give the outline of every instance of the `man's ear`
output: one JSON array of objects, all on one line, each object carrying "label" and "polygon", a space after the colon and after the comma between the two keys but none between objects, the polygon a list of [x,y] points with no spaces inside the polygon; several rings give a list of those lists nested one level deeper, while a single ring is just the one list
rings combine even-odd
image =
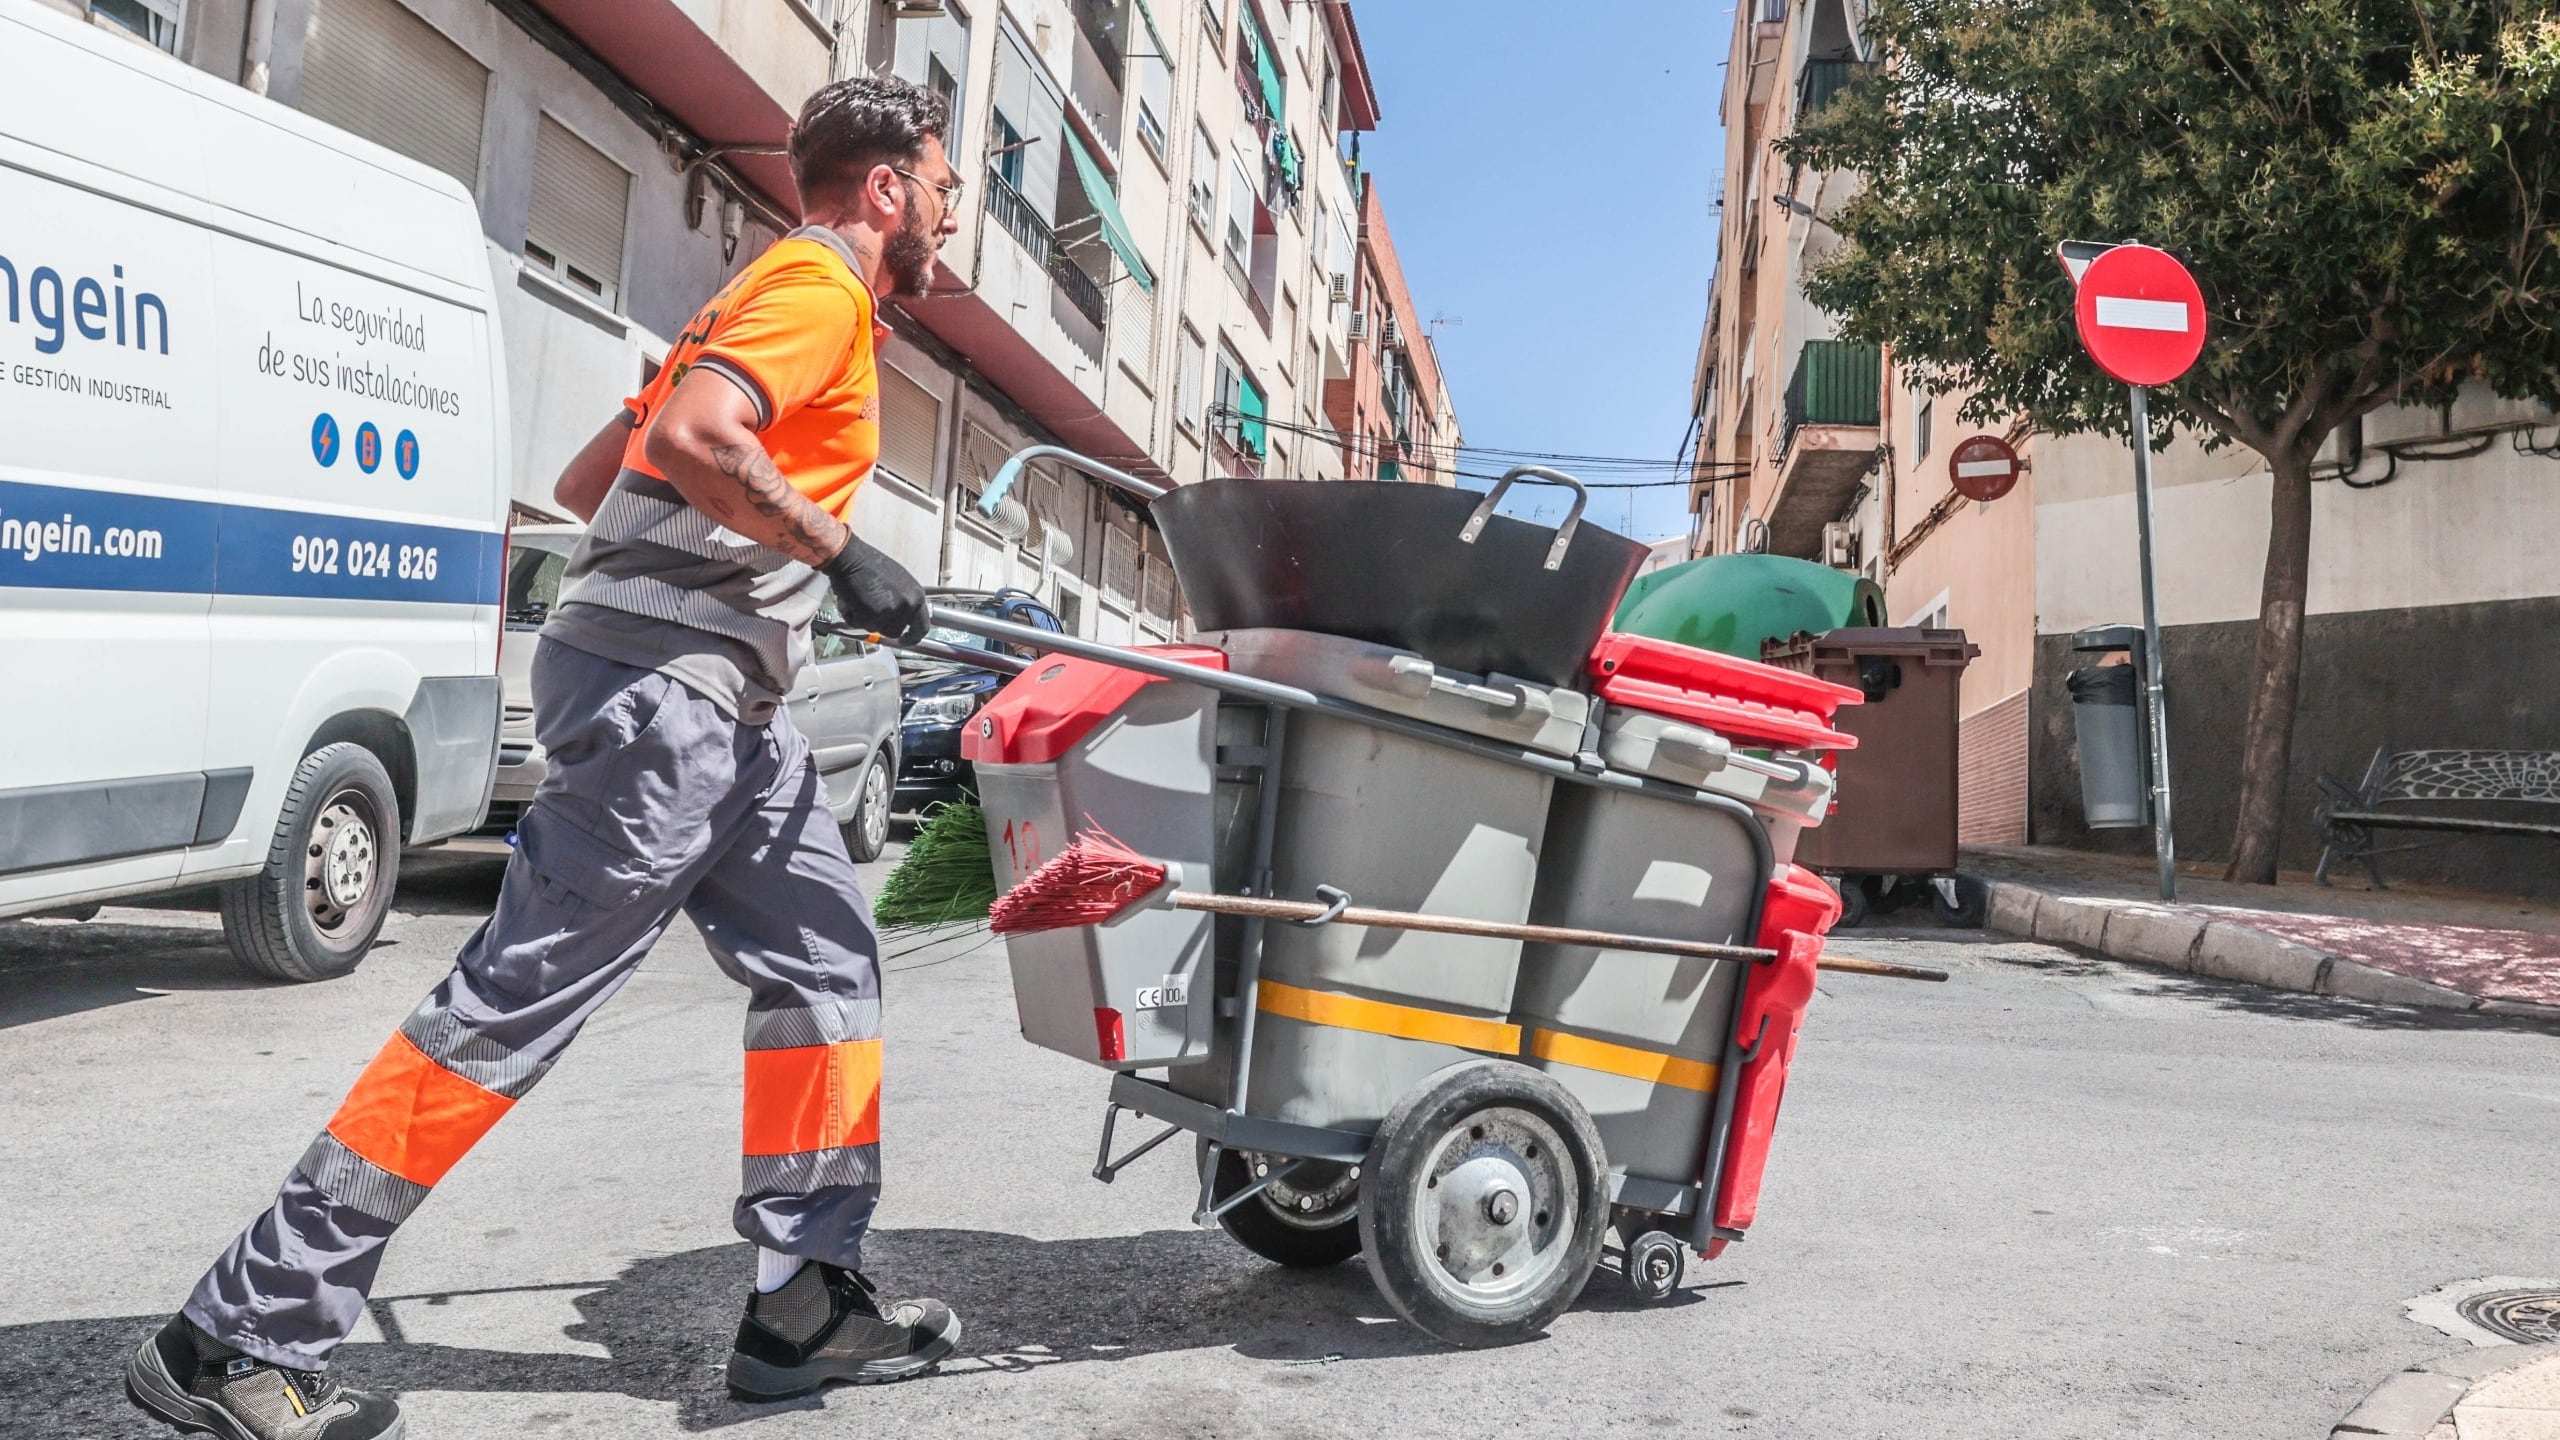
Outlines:
[{"label": "man's ear", "polygon": [[861,195],[868,208],[878,211],[888,220],[902,219],[908,200],[905,183],[892,166],[884,162],[872,167],[863,178]]}]

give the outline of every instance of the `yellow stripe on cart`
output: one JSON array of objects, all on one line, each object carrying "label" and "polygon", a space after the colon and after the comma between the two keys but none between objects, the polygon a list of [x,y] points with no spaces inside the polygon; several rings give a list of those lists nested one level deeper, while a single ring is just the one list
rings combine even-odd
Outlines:
[{"label": "yellow stripe on cart", "polygon": [[1715,1088],[1719,1067],[1714,1063],[1632,1047],[1561,1032],[1534,1030],[1530,1035],[1527,1053],[1541,1060],[1704,1093]]},{"label": "yellow stripe on cart", "polygon": [[1517,1055],[1521,1048],[1521,1028],[1503,1022],[1424,1009],[1360,997],[1302,988],[1266,979],[1259,984],[1257,1008],[1263,1012],[1311,1024],[1439,1044],[1493,1054]]}]

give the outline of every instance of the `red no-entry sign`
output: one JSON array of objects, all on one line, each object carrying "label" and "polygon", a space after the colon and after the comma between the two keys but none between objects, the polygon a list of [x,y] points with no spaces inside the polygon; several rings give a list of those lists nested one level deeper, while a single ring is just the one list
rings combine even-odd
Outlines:
[{"label": "red no-entry sign", "polygon": [[1955,489],[1968,498],[1980,502],[1993,501],[2007,494],[2014,487],[2020,472],[2020,460],[2014,448],[1998,437],[1985,434],[1968,438],[1951,450],[1949,462],[1951,479]]},{"label": "red no-entry sign", "polygon": [[2130,244],[2111,247],[2091,261],[2079,276],[2076,307],[2077,331],[2090,354],[2110,376],[2131,386],[2165,385],[2183,375],[2199,355],[2207,335],[2202,292],[2189,272],[2174,257],[2151,246]]}]

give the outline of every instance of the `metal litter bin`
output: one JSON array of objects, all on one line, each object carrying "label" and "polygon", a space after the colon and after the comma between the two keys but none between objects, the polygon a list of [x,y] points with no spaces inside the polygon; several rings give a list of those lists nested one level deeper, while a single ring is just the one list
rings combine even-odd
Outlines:
[{"label": "metal litter bin", "polygon": [[2086,826],[2091,829],[2142,828],[2152,824],[2150,764],[2141,699],[2141,668],[2146,636],[2139,625],[2122,624],[2091,627],[2072,635],[2074,653],[2103,656],[2121,653],[2125,660],[2103,661],[2066,672],[2065,683],[2070,696]]}]

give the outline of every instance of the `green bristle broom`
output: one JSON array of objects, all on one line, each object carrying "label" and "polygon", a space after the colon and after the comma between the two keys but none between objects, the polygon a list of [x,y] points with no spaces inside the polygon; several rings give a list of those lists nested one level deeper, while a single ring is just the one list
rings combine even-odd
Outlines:
[{"label": "green bristle broom", "polygon": [[907,929],[985,919],[998,894],[980,806],[956,802],[938,807],[923,822],[901,862],[884,881],[873,907],[876,921],[881,927]]}]

